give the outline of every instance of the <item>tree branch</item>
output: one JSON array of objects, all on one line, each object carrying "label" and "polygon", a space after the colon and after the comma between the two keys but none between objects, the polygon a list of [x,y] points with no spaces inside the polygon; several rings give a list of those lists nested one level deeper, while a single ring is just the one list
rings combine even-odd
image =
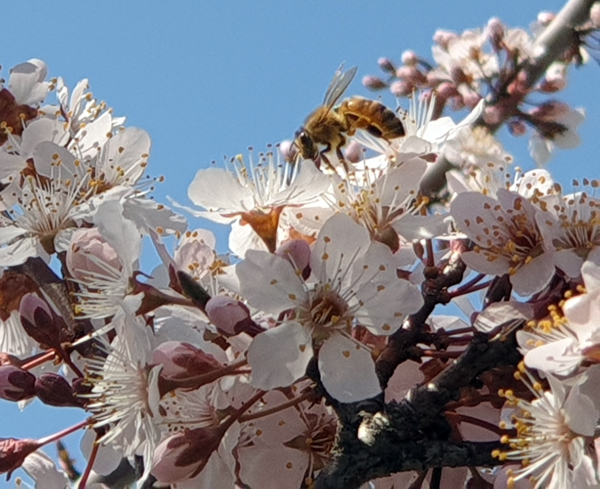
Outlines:
[{"label": "tree branch", "polygon": [[[574,45],[578,40],[576,28],[588,20],[591,8],[596,0],[570,0],[556,16],[550,24],[536,40],[534,46],[535,57],[529,60],[515,73],[515,77],[522,77],[525,88],[533,88],[553,61],[558,59]],[[446,184],[445,174],[453,167],[450,162],[444,158],[440,158],[427,172],[421,183],[421,191],[426,196],[435,196]],[[487,124],[481,117],[474,125],[486,127],[491,133],[495,133],[511,114],[506,114],[504,120],[496,124]],[[506,94],[491,94],[485,102],[488,107],[505,103],[503,98]],[[519,100],[511,101],[516,109],[523,100],[524,96]]]}]

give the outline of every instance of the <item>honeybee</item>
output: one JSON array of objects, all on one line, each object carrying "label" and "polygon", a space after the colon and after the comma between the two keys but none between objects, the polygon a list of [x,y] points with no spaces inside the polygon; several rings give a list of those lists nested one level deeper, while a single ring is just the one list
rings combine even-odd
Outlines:
[{"label": "honeybee", "polygon": [[343,72],[341,66],[336,72],[326,92],[323,104],[313,111],[306,119],[303,126],[296,133],[295,142],[300,154],[304,158],[313,160],[319,166],[319,157],[331,169],[335,171],[335,167],[326,155],[334,148],[337,157],[347,173],[348,169],[341,150],[347,142],[346,136],[353,136],[358,129],[362,129],[374,136],[388,141],[405,135],[404,125],[393,111],[376,101],[357,96],[345,99],[338,107],[334,107],[356,75],[357,66]]}]

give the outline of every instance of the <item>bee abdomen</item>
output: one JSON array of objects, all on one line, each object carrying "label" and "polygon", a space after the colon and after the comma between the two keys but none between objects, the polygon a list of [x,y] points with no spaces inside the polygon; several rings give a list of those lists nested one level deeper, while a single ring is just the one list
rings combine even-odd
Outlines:
[{"label": "bee abdomen", "polygon": [[394,112],[379,102],[359,97],[354,97],[344,101],[339,108],[338,112],[345,116],[352,133],[357,129],[363,129],[374,136],[388,140],[404,136],[405,132],[403,124]]}]

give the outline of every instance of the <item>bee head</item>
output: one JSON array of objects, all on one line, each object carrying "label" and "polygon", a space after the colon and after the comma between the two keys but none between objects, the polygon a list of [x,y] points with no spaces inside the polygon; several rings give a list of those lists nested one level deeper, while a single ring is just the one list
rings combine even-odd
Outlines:
[{"label": "bee head", "polygon": [[311,159],[315,160],[320,155],[310,135],[306,131],[304,127],[302,127],[295,133],[295,144],[303,158],[307,159]]}]

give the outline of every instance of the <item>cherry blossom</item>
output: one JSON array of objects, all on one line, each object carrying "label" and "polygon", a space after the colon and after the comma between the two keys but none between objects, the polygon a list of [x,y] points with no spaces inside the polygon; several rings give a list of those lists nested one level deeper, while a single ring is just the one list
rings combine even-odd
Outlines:
[{"label": "cherry blossom", "polygon": [[[251,305],[265,312],[276,315],[289,310],[286,320],[276,327],[258,335],[250,346],[248,360],[253,369],[252,382],[256,387],[266,389],[290,385],[303,375],[312,356],[317,352],[322,380],[329,393],[342,402],[355,401],[376,395],[380,390],[370,353],[351,336],[353,324],[361,324],[375,334],[388,336],[400,327],[405,316],[417,310],[422,303],[418,289],[408,282],[397,278],[392,255],[387,247],[371,241],[366,230],[344,215],[336,215],[329,219],[322,228],[311,254],[312,281],[304,282],[288,261],[265,252],[249,251],[245,260],[237,266],[241,292]],[[258,270],[270,272],[258,277]]]}]

